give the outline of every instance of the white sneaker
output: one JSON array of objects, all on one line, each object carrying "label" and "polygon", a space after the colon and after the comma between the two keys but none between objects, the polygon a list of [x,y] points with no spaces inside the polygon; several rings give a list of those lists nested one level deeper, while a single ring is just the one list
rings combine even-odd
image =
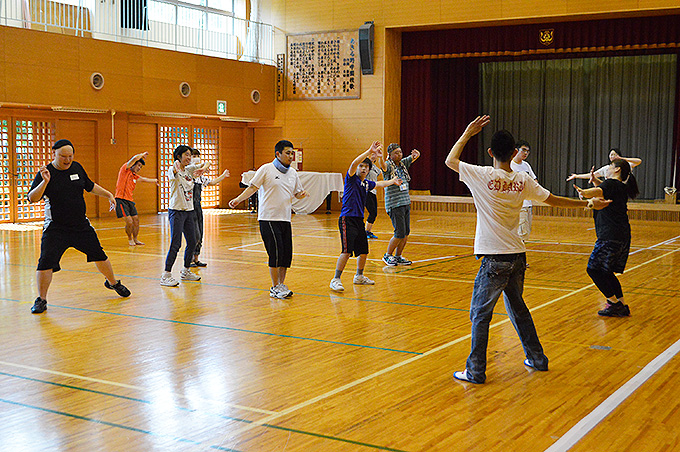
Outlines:
[{"label": "white sneaker", "polygon": [[199,281],[201,278],[201,276],[194,273],[187,269],[182,269],[180,273],[180,276],[181,280],[186,281]]},{"label": "white sneaker", "polygon": [[279,290],[280,285],[276,285],[278,286],[271,287],[270,290],[270,296],[271,298],[284,299],[286,298],[286,293]]},{"label": "white sneaker", "polygon": [[340,279],[341,278],[333,278],[330,282],[330,289],[337,292],[341,292],[344,291],[344,287]]},{"label": "white sneaker", "polygon": [[363,275],[355,275],[353,279],[353,283],[359,285],[374,285],[375,281],[372,280],[362,274]]},{"label": "white sneaker", "polygon": [[280,284],[275,287],[279,292],[283,294],[283,298],[290,298],[293,294],[293,292],[284,284]]},{"label": "white sneaker", "polygon": [[163,274],[160,279],[160,285],[163,286],[171,287],[178,286],[180,283],[176,279],[171,276],[173,275],[167,275]]}]

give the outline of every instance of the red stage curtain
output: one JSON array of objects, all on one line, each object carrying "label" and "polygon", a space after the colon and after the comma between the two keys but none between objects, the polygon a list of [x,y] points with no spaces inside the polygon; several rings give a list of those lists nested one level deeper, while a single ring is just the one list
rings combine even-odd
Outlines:
[{"label": "red stage curtain", "polygon": [[[444,166],[444,161],[451,147],[471,119],[480,114],[478,62],[506,59],[534,59],[618,55],[629,55],[633,53],[680,53],[680,15],[552,23],[530,24],[479,28],[404,32],[402,36],[402,85],[401,144],[405,154],[418,147],[422,154],[420,161],[413,165],[411,188],[415,190],[430,190],[433,195],[454,195],[469,194],[467,188],[457,180],[459,176]],[[462,159],[471,163],[477,163],[477,140],[473,139],[467,146]],[[540,42],[539,30],[554,29],[554,40],[548,47]],[[680,149],[680,93],[677,101],[675,126],[677,148]],[[676,165],[680,173],[680,157],[676,155]],[[680,174],[676,178],[680,188]],[[445,58],[432,58],[427,56],[440,56]],[[515,55],[509,52],[524,52]],[[680,70],[678,84],[680,88]]]}]

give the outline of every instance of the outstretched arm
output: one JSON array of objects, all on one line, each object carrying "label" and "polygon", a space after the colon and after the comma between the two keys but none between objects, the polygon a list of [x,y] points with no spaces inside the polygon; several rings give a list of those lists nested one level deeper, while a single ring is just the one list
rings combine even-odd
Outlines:
[{"label": "outstretched arm", "polygon": [[590,208],[596,210],[600,210],[608,206],[611,202],[611,200],[605,200],[602,198],[594,198],[586,201],[586,200],[575,199],[558,196],[551,194],[544,202],[550,205],[557,207],[565,207],[569,208],[584,207]]},{"label": "outstretched arm", "polygon": [[566,180],[566,181],[570,181],[576,179],[583,179],[587,180],[590,179],[590,173],[584,173],[580,174],[572,173]]},{"label": "outstretched arm", "polygon": [[356,157],[352,162],[348,170],[349,175],[352,176],[355,174],[358,166],[361,162],[372,154],[376,156],[382,154],[382,145],[378,140],[372,143],[371,147],[361,154]]},{"label": "outstretched arm", "polygon": [[221,175],[214,179],[208,182],[206,182],[206,185],[216,185],[220,183],[221,181],[230,176],[230,173],[228,169],[225,169],[223,173]]},{"label": "outstretched arm", "polygon": [[388,180],[384,180],[376,182],[376,187],[383,187],[393,185],[399,185],[403,182],[400,178],[396,177],[395,178]]},{"label": "outstretched arm", "polygon": [[134,155],[126,164],[127,169],[131,169],[134,164],[139,160],[147,157],[149,153],[148,152],[145,152]]},{"label": "outstretched arm", "polygon": [[158,179],[154,178],[148,178],[140,176],[139,179],[141,182],[156,183],[157,185],[159,184]]},{"label": "outstretched arm", "polygon": [[260,188],[256,186],[252,185],[245,189],[241,194],[234,199],[230,200],[228,204],[230,208],[234,208],[243,201],[253,195]]},{"label": "outstretched arm", "polygon": [[480,132],[490,121],[490,116],[486,115],[476,117],[470,124],[469,124],[464,132],[452,148],[445,161],[446,165],[454,171],[459,172],[460,156],[466,144],[472,137]]}]

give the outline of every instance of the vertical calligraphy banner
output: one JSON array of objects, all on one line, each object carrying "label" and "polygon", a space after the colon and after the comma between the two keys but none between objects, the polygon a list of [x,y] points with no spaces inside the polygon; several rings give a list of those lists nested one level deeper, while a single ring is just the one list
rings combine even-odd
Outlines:
[{"label": "vertical calligraphy banner", "polygon": [[348,31],[330,32],[287,36],[287,51],[288,59],[286,71],[286,99],[291,100],[355,99],[360,98],[360,65],[358,41],[358,30]]}]

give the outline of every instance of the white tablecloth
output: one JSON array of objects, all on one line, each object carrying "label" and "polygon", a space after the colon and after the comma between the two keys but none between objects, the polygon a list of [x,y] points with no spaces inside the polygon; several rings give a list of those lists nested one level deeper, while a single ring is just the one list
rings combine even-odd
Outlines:
[{"label": "white tablecloth", "polygon": [[[332,173],[310,172],[299,171],[298,174],[302,185],[304,189],[310,195],[302,199],[293,198],[292,207],[293,211],[297,214],[308,214],[313,212],[320,207],[328,195],[333,191],[338,191],[340,200],[342,196],[344,185],[343,175],[339,173]],[[245,185],[249,185],[250,180],[254,177],[255,171],[248,171],[243,173],[241,181]]]}]

